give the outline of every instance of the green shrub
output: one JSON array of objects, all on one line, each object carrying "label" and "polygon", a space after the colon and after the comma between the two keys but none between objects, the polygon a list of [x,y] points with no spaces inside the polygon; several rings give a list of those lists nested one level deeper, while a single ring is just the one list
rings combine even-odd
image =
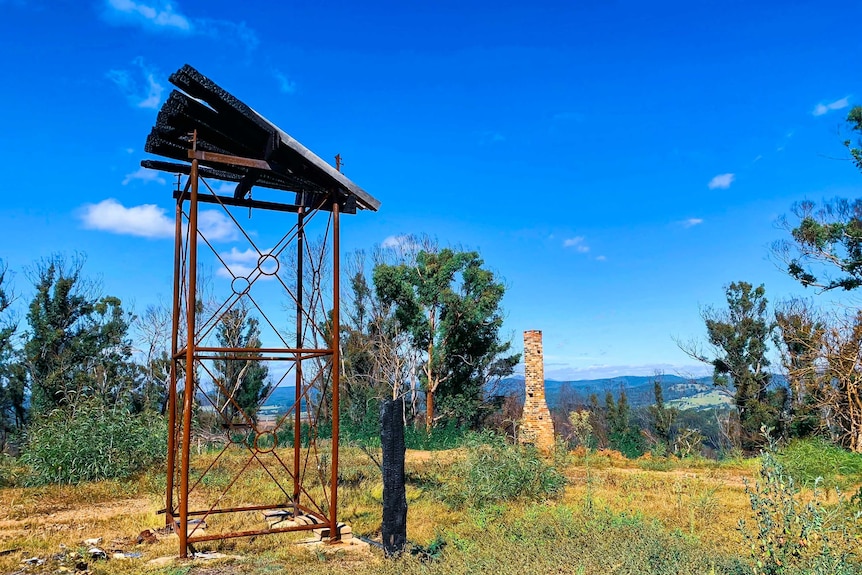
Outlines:
[{"label": "green shrub", "polygon": [[22,473],[23,469],[19,461],[14,457],[5,453],[0,453],[0,488],[8,487],[12,487],[18,484]]},{"label": "green shrub", "polygon": [[453,476],[443,487],[442,498],[445,503],[456,508],[470,507],[481,508],[493,504],[516,499],[536,501],[561,495],[567,479],[553,464],[542,459],[534,447],[509,444],[505,438],[491,433],[470,435],[466,440],[466,453],[464,458],[453,466]]},{"label": "green shrub", "polygon": [[779,451],[775,456],[785,473],[790,476],[801,485],[813,486],[819,477],[821,485],[828,488],[837,486],[846,487],[850,484],[858,482],[862,474],[862,454],[850,452],[821,438],[810,438],[802,440],[795,440]]},{"label": "green shrub", "polygon": [[456,422],[450,420],[445,426],[432,428],[430,434],[422,427],[407,426],[405,429],[405,444],[408,449],[425,450],[431,451],[451,449],[463,446],[470,432],[463,428],[458,426]]},{"label": "green shrub", "polygon": [[107,407],[95,402],[78,405],[74,413],[59,408],[33,424],[28,433],[28,440],[21,461],[30,467],[30,473],[24,482],[37,485],[52,483],[76,484],[82,482],[113,478],[125,478],[164,459],[167,448],[166,424],[162,417],[151,414],[133,415],[123,409]]},{"label": "green shrub", "polygon": [[859,526],[860,513],[854,513],[840,495],[836,505],[826,507],[823,494],[816,483],[812,499],[807,504],[800,500],[799,491],[794,480],[770,451],[763,452],[760,478],[754,486],[745,485],[755,517],[755,530],[753,534],[748,531],[744,521],[740,521],[740,528],[749,545],[750,552],[755,564],[755,575],[838,575],[859,573],[862,565],[856,551],[855,536]]}]

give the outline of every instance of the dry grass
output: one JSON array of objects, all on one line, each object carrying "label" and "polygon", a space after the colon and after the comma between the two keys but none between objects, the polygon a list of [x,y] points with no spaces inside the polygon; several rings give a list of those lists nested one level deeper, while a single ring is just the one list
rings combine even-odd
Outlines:
[{"label": "dry grass", "polygon": [[[151,563],[155,559],[176,556],[178,549],[177,537],[164,535],[154,544],[137,545],[135,539],[142,530],[164,526],[164,516],[155,513],[163,507],[163,477],[151,472],[129,482],[108,481],[74,486],[0,489],[0,572],[52,573],[62,566],[74,570],[68,551],[83,551],[83,540],[101,536],[103,549],[142,553],[140,559],[97,561],[89,565],[94,573],[220,574],[286,572],[290,573],[455,572],[508,572],[507,562],[523,561],[536,571],[553,572],[568,561],[577,561],[582,573],[598,572],[607,542],[581,530],[577,525],[596,518],[613,539],[617,525],[632,537],[671,537],[658,547],[683,545],[682,555],[689,549],[704,549],[704,557],[745,555],[736,521],[751,514],[742,479],[752,479],[757,467],[752,462],[727,466],[697,462],[672,461],[667,472],[642,468],[642,462],[625,460],[612,453],[572,458],[565,472],[571,482],[560,501],[534,506],[514,502],[479,512],[447,509],[433,494],[434,481],[446,481],[447,469],[460,456],[456,450],[445,452],[407,452],[409,494],[408,536],[422,546],[441,535],[450,542],[446,562],[427,564],[409,558],[395,564],[382,560],[377,553],[324,553],[319,549],[289,544],[298,536],[272,536],[216,542],[198,547],[241,557],[210,561]],[[366,455],[355,448],[342,450],[341,519],[351,525],[355,533],[371,537],[379,535],[381,507],[380,472]],[[257,472],[247,472],[225,498],[225,503],[240,503],[279,496],[278,491]],[[201,501],[221,493],[229,476],[245,462],[240,454],[222,457],[212,478],[199,486]],[[260,522],[260,518],[232,519],[221,516],[213,520],[220,530]],[[537,531],[536,541],[530,541],[530,521],[558,523],[559,532]],[[41,566],[22,567],[21,559],[38,556],[49,561]],[[616,572],[637,572],[638,566],[622,562]],[[66,560],[49,560],[64,548],[68,549]],[[692,569],[680,567],[681,572],[698,572],[694,561]]]}]

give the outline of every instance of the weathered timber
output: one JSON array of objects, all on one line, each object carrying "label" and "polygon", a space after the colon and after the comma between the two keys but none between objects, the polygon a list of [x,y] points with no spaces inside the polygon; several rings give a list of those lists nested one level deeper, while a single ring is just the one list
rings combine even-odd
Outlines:
[{"label": "weathered timber", "polygon": [[[234,199],[244,200],[255,186],[295,192],[294,206],[313,204],[330,211],[336,202],[343,208],[342,213],[355,213],[356,209],[378,210],[380,203],[337,170],[254,110],[190,66],[186,65],[170,76],[170,81],[182,91],[173,90],[159,112],[145,147],[146,152],[181,162],[189,162],[192,158],[189,154],[193,138],[203,176],[238,183]],[[175,173],[187,174],[190,170],[179,169],[177,164],[144,160],[143,166]],[[330,200],[324,203],[318,198],[329,194]]]},{"label": "weathered timber", "polygon": [[384,400],[380,407],[382,462],[383,488],[383,505],[382,538],[384,549],[387,556],[399,555],[406,545],[407,506],[405,480],[405,448],[403,414],[404,408],[404,399],[395,400]]}]

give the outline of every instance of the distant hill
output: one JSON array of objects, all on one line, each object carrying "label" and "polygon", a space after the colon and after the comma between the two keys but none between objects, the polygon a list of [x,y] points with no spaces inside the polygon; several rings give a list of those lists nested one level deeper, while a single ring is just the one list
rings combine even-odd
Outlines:
[{"label": "distant hill", "polygon": [[[551,410],[563,403],[574,405],[588,402],[591,395],[596,394],[602,404],[607,391],[611,391],[617,397],[620,390],[625,390],[629,403],[634,407],[649,405],[654,402],[653,376],[621,376],[613,378],[565,381],[545,380],[546,399]],[[661,381],[664,400],[669,404],[682,409],[707,409],[731,405],[731,396],[715,387],[711,375],[694,379],[671,375],[661,375]],[[516,376],[503,380],[498,387],[498,394],[514,394],[523,400],[524,392],[524,376]],[[778,374],[773,374],[773,385],[778,386],[786,385],[786,379]]]},{"label": "distant hill", "polygon": [[[259,411],[260,414],[280,415],[286,412],[294,404],[296,390],[295,386],[278,386],[264,403]],[[306,401],[303,399],[301,403],[301,411],[306,411]]]}]

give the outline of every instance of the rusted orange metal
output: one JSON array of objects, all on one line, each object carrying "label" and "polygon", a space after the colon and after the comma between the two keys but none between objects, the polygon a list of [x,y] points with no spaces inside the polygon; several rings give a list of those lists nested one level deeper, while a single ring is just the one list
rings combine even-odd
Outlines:
[{"label": "rusted orange metal", "polygon": [[[340,275],[340,216],[345,213],[377,209],[381,203],[340,173],[340,154],[334,168],[263,117],[187,64],[169,78],[183,92],[173,91],[159,113],[144,150],[171,161],[146,159],[141,166],[177,175],[172,305],[171,371],[168,392],[168,444],[165,504],[166,526],[178,532],[180,556],[187,557],[196,542],[327,528],[335,542],[339,539],[338,523]],[[234,382],[227,382],[216,367],[252,360],[282,366],[269,393],[252,407],[237,398],[243,370]],[[270,340],[267,345],[231,345],[215,336],[220,323],[237,309],[252,310]],[[240,271],[232,268],[201,220],[218,212],[221,223],[235,228],[235,237],[250,244],[241,254],[254,260]],[[287,230],[269,249],[261,249],[252,230],[244,230],[239,213],[277,213]],[[263,421],[255,413],[285,382],[293,380],[292,402]],[[256,473],[254,481],[269,481],[275,488],[254,497],[241,490],[243,473]],[[230,281],[213,288],[212,302],[203,302],[209,286],[198,268],[210,264],[218,269],[216,276]],[[251,199],[252,188],[263,188],[296,198],[293,202]],[[291,524],[265,523],[261,512],[286,511]],[[202,453],[199,423],[209,417],[207,443],[221,447]],[[207,180],[236,183],[232,194],[216,191]],[[327,447],[320,440],[322,422],[331,424],[331,441]],[[234,453],[242,468],[221,464]],[[209,482],[225,486],[218,489],[204,488]],[[291,324],[291,337],[283,329]]]}]

